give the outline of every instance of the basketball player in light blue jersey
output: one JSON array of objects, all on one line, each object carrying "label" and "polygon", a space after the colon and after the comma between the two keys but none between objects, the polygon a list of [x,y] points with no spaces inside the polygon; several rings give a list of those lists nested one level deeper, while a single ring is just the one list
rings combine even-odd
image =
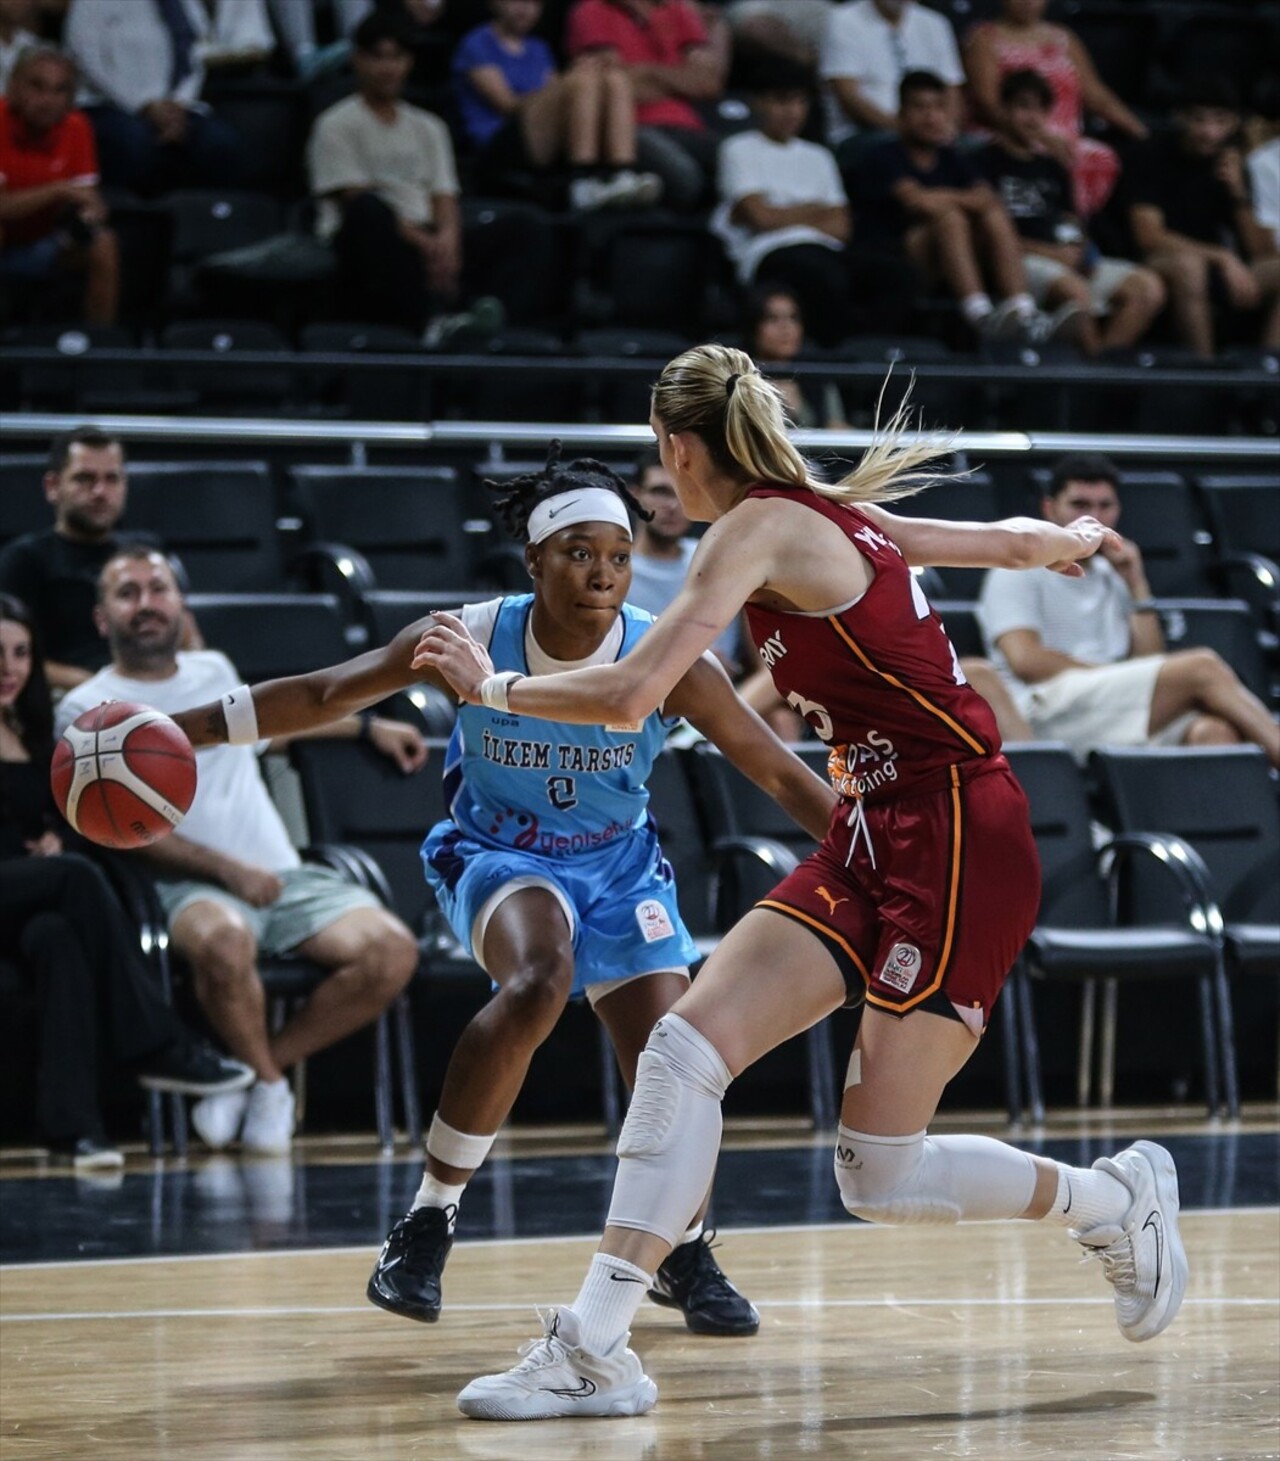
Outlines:
[{"label": "basketball player in light blue jersey", "polygon": [[[441,1281],[466,1183],[484,1160],[523,1085],[530,1061],[573,995],[584,994],[608,1031],[629,1089],[650,1030],[688,987],[688,966],[697,954],[678,912],[675,886],[648,811],[647,774],[673,723],[686,718],[820,841],[836,802],[831,786],[808,770],[739,699],[711,654],[692,665],[660,708],[634,725],[555,724],[510,713],[504,699],[509,679],[619,661],[649,632],[651,616],[624,603],[631,576],[631,510],[644,515],[616,474],[598,462],[558,463],[555,448],[543,472],[508,483],[495,509],[512,535],[522,540],[534,591],[465,607],[460,615],[500,672],[486,705],[462,705],[444,768],[451,818],[431,829],[422,848],[426,876],[459,941],[492,978],[496,993],[458,1038],[427,1139],[426,1171],[411,1211],[391,1229],[367,1288],[371,1302],[404,1316],[432,1323],[441,1310]],[[368,705],[424,677],[447,689],[444,679],[408,668],[425,621],[403,630],[389,646],[335,668],[232,693],[221,702],[176,717],[196,745],[300,731]],[[701,1227],[706,1201],[657,1275],[651,1295],[681,1309],[694,1333],[747,1335],[758,1329],[758,1313],[721,1272]]]}]

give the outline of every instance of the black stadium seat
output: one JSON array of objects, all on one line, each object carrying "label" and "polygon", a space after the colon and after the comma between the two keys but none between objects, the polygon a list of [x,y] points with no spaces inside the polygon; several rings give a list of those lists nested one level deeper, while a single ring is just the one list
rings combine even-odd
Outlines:
[{"label": "black stadium seat", "polygon": [[314,538],[355,548],[368,560],[379,588],[448,589],[470,581],[477,557],[473,544],[488,537],[489,523],[468,518],[455,470],[443,466],[431,468],[304,466],[291,471],[297,502]]},{"label": "black stadium seat", "polygon": [[[986,472],[973,472],[956,480],[940,482],[915,495],[890,504],[890,510],[903,516],[937,518],[953,521],[991,521],[1002,517],[1002,501],[998,488]],[[938,571],[951,599],[977,600],[986,570],[947,567]]]},{"label": "black stadium seat", "polygon": [[1280,563],[1280,471],[1261,472],[1217,472],[1200,474],[1195,481],[1205,504],[1220,549],[1233,552],[1260,553],[1275,563]]},{"label": "black stadium seat", "polygon": [[[293,373],[288,368],[255,363],[251,365],[181,365],[170,370],[174,385],[195,393],[204,408],[235,411],[251,408],[255,415],[287,410],[293,387]],[[168,325],[161,333],[160,344],[165,349],[177,351],[240,352],[267,357],[284,354],[289,348],[287,340],[274,326],[264,321],[226,318],[190,320]]]},{"label": "black stadium seat", "polygon": [[[1280,879],[1280,814],[1274,778],[1260,749],[1250,746],[1100,751],[1090,759],[1107,801],[1112,822],[1124,833],[1154,835],[1167,850],[1163,862],[1176,862],[1186,870],[1203,905],[1215,905],[1223,920],[1227,966],[1237,978],[1266,979],[1273,987],[1280,972],[1280,915],[1276,897]],[[1146,875],[1128,888],[1131,903],[1151,917],[1173,919],[1187,900],[1179,898],[1167,876]],[[1238,1113],[1232,1011],[1225,984],[1221,982],[1219,1012],[1226,1105],[1231,1115]]]},{"label": "black stadium seat", "polygon": [[1116,992],[1119,981],[1177,978],[1197,981],[1206,1102],[1212,1112],[1218,1108],[1219,1080],[1213,994],[1221,976],[1217,951],[1210,933],[1190,927],[1181,907],[1172,913],[1135,910],[1118,927],[1103,870],[1113,856],[1123,860],[1112,870],[1118,873],[1146,855],[1142,848],[1096,848],[1084,776],[1065,744],[1026,744],[1004,748],[1011,767],[1028,797],[1033,831],[1041,863],[1044,889],[1037,924],[1002,994],[1007,1018],[1017,1018],[1032,1120],[1043,1121],[1044,1101],[1040,1081],[1039,1045],[1027,972],[1036,980],[1081,984],[1083,1000],[1077,1068],[1077,1103],[1090,1104],[1097,986],[1103,985],[1101,1100],[1110,1105],[1114,1079]]},{"label": "black stadium seat", "polygon": [[1273,699],[1273,691],[1265,657],[1259,643],[1257,628],[1248,605],[1243,600],[1163,599],[1157,602],[1169,651],[1202,646],[1216,651],[1234,670],[1244,684],[1265,703]]},{"label": "black stadium seat", "polygon": [[266,194],[253,192],[180,190],[166,195],[164,206],[174,219],[172,250],[175,263],[188,263],[219,253],[256,243],[278,232],[283,226],[282,210],[278,200]]},{"label": "black stadium seat", "polygon": [[342,618],[337,599],[331,595],[271,593],[212,593],[188,595],[187,602],[209,647],[226,653],[246,681],[253,682],[303,673],[342,662],[363,649],[362,637],[353,641]]},{"label": "black stadium seat", "polygon": [[197,461],[177,463],[134,462],[130,466],[126,528],[155,533],[167,548],[180,556],[194,591],[247,592],[281,590],[287,585],[281,540],[277,530],[277,504],[269,469],[262,462]]}]

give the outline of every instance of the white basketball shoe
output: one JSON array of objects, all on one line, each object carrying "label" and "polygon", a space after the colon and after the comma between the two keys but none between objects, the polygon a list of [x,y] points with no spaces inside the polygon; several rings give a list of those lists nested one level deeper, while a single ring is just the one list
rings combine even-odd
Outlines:
[{"label": "white basketball shoe", "polygon": [[466,1386],[456,1398],[460,1410],[469,1417],[487,1420],[535,1420],[574,1417],[616,1417],[641,1415],[650,1410],[657,1400],[657,1386],[644,1372],[639,1356],[625,1346],[628,1335],[621,1336],[607,1355],[592,1355],[580,1348],[577,1315],[563,1307],[543,1316],[544,1336],[521,1346],[522,1361],[506,1373],[479,1377]]},{"label": "white basketball shoe", "polygon": [[1188,1265],[1178,1226],[1179,1197],[1176,1170],[1169,1152],[1155,1143],[1140,1140],[1112,1158],[1100,1158],[1092,1164],[1116,1178],[1132,1193],[1132,1201],[1122,1224],[1109,1224],[1071,1233],[1102,1266],[1104,1274],[1113,1287],[1116,1319],[1123,1336],[1139,1343],[1159,1335],[1175,1318],[1186,1292]]}]

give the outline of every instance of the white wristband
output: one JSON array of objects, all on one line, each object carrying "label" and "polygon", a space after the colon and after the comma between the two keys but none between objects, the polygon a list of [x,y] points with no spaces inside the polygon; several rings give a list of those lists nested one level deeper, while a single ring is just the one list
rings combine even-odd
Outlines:
[{"label": "white wristband", "polygon": [[221,699],[227,731],[227,743],[232,745],[255,744],[260,738],[255,706],[250,688],[242,684],[224,695]]},{"label": "white wristband", "polygon": [[506,713],[511,713],[508,701],[509,688],[514,682],[524,678],[522,673],[514,671],[503,671],[488,677],[480,684],[480,703],[491,709]]}]

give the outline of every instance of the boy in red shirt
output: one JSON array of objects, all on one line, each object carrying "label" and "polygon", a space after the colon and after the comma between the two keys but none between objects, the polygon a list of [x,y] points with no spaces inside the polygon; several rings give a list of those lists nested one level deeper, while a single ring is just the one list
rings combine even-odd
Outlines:
[{"label": "boy in red shirt", "polygon": [[692,208],[702,201],[715,168],[717,140],[706,128],[695,104],[717,100],[723,92],[724,68],[701,17],[690,0],[580,0],[569,16],[565,47],[574,66],[625,67],[636,95],[637,144],[640,165],[661,175],[666,199],[676,208]]},{"label": "boy in red shirt", "polygon": [[116,237],[106,225],[107,211],[97,187],[98,167],[93,133],[85,114],[74,109],[75,67],[69,58],[52,48],[40,46],[22,51],[10,75],[7,98],[0,99],[0,282],[25,289],[48,284],[65,271],[84,273],[83,319],[90,324],[110,324],[116,319],[119,287],[119,264]]}]

